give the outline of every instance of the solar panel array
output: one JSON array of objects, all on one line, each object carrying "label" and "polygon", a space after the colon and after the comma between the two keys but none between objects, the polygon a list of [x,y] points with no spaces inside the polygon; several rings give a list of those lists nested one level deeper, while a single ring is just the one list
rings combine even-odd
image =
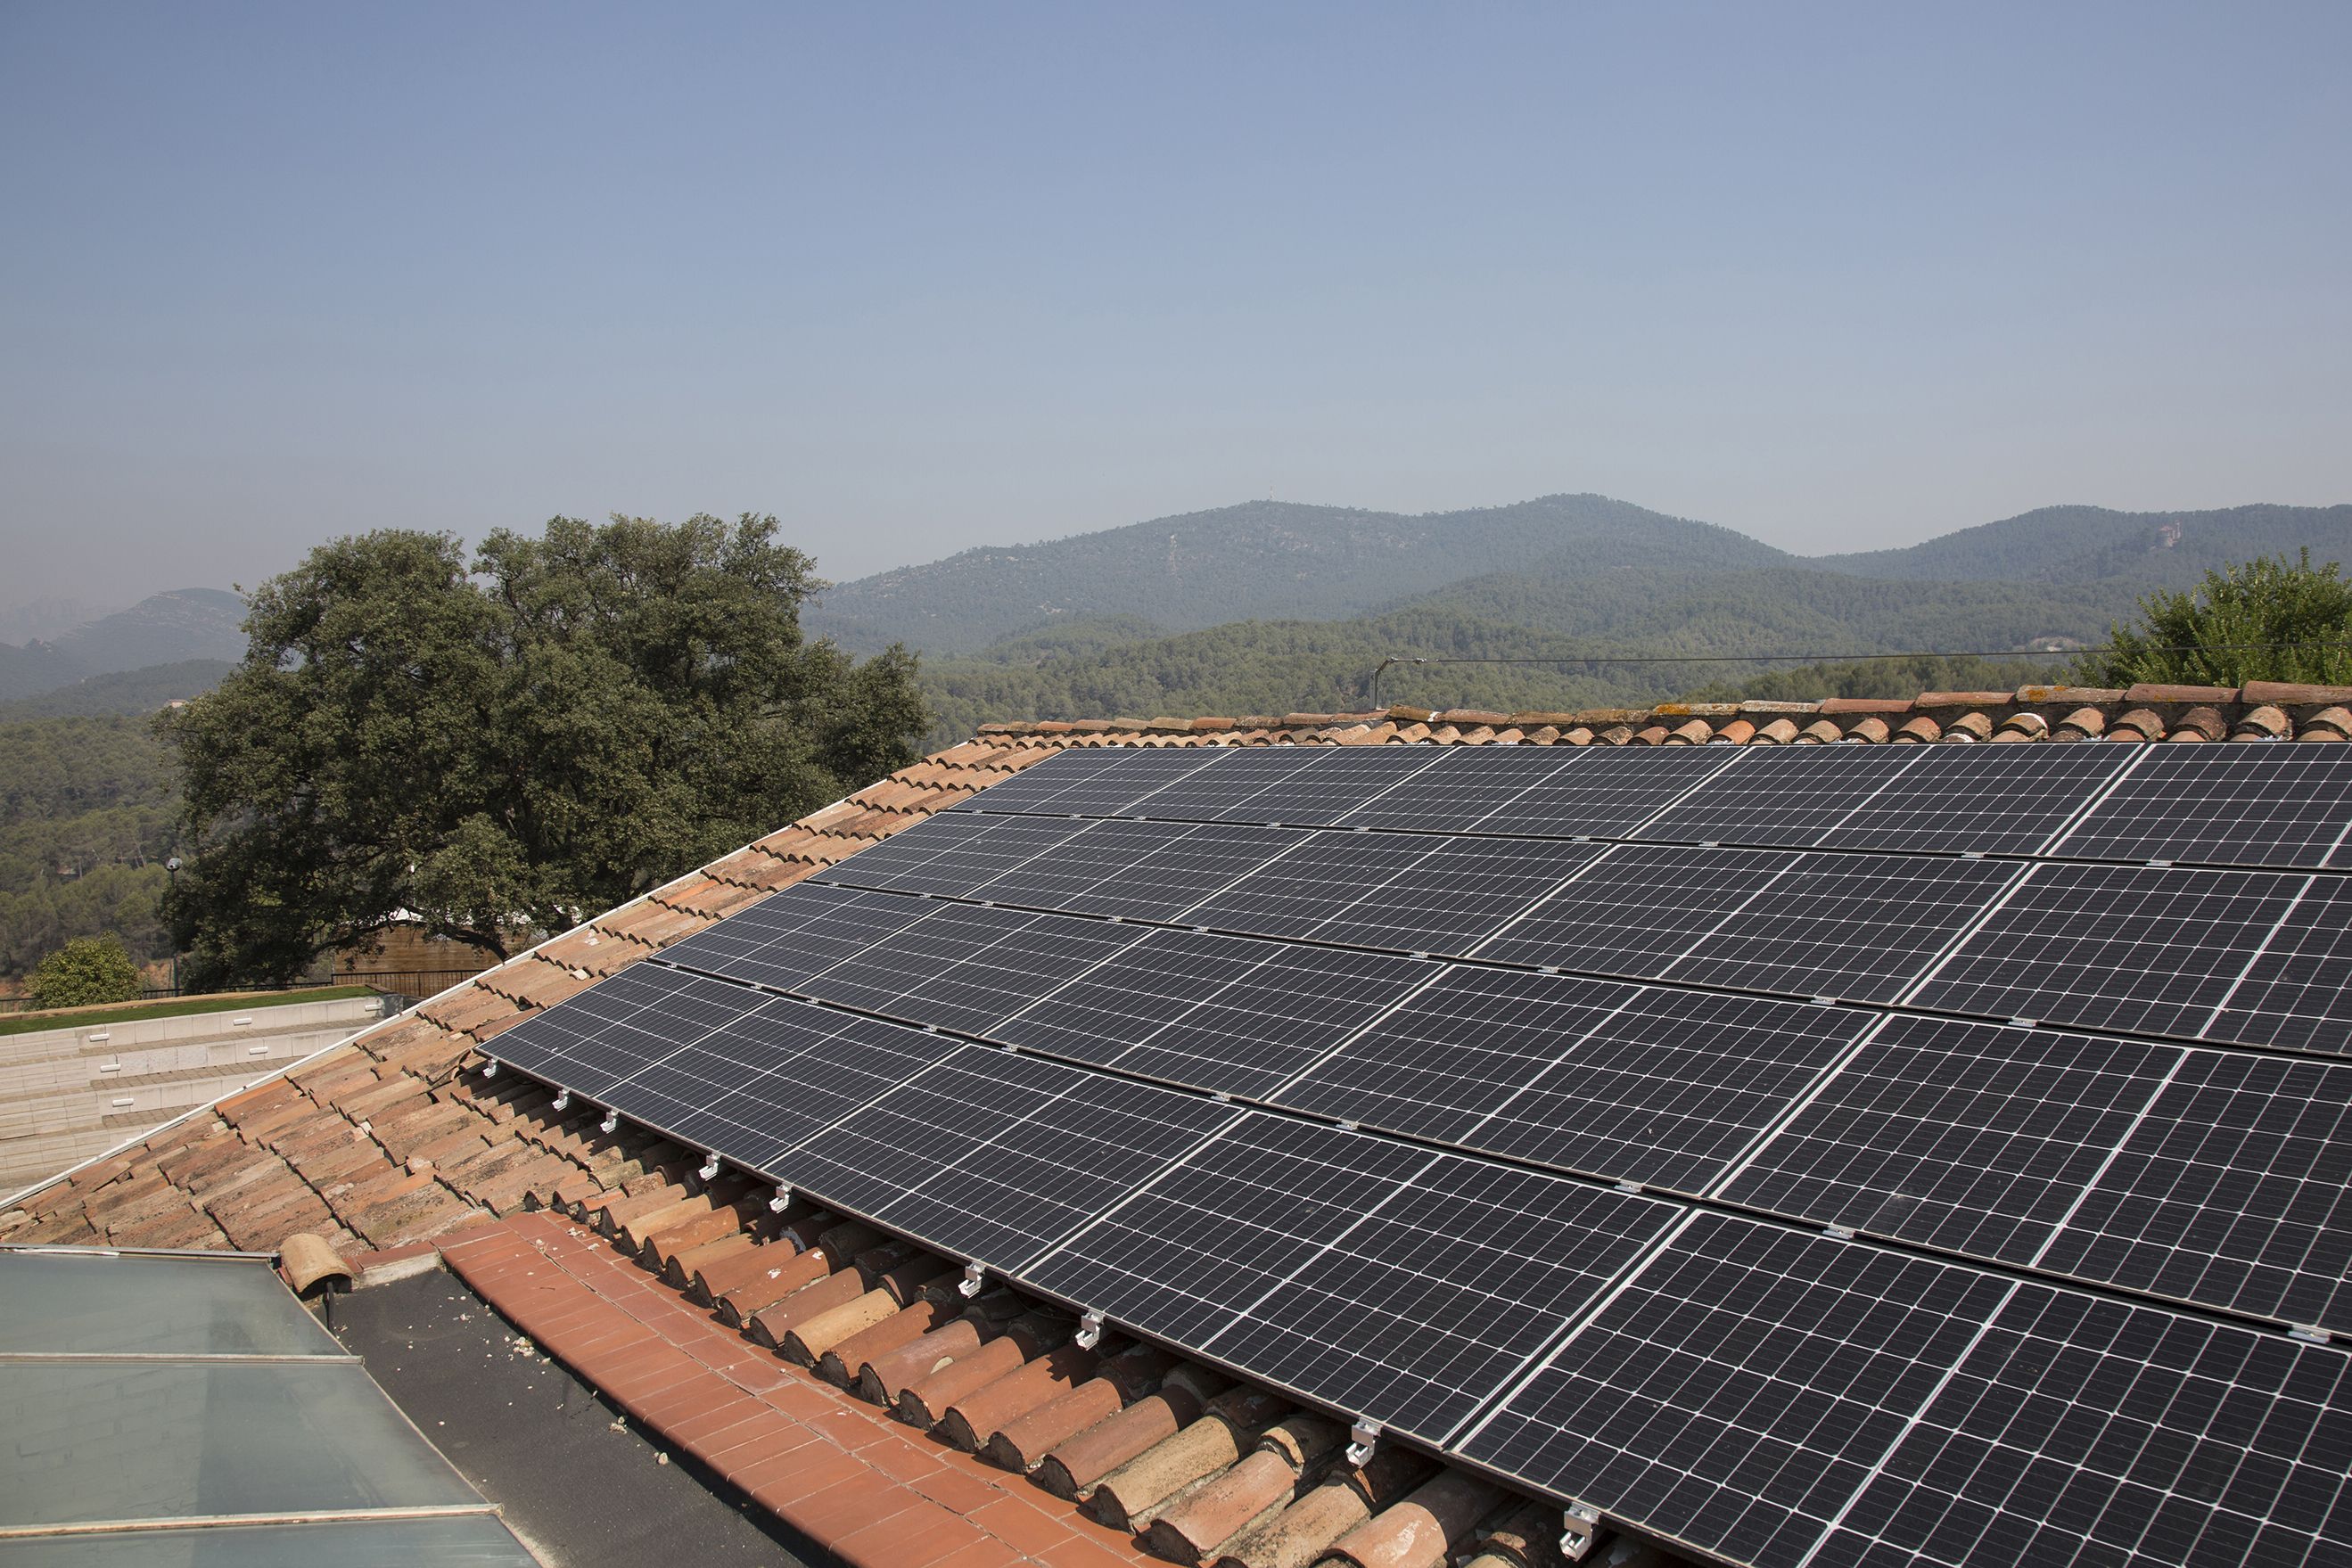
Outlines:
[{"label": "solar panel array", "polygon": [[2039,747],[1114,749],[1066,752],[764,901],[497,1038],[491,1055],[838,1207],[1520,1485],[1728,1561],[1759,1564],[2318,1563],[2352,1557],[2352,747]]}]

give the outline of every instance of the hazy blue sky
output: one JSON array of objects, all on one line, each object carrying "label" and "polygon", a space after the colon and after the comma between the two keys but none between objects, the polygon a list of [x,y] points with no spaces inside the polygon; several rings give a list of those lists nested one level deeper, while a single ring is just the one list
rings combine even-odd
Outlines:
[{"label": "hazy blue sky", "polygon": [[832,576],[1266,496],[1421,511],[1593,489],[1810,551],[1900,543],[2056,501],[2142,507],[2352,500],[2352,5],[131,5],[4,1],[0,26],[0,603],[59,592],[124,602],[157,587],[257,580],[328,535],[393,524],[480,532],[565,514],[774,510]]}]

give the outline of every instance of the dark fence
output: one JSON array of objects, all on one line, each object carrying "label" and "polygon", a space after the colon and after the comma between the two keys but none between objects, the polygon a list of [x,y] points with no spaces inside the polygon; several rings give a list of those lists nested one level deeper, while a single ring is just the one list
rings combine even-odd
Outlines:
[{"label": "dark fence", "polygon": [[[310,978],[278,984],[237,987],[239,992],[283,992],[332,987],[365,987],[383,994],[391,1010],[395,1012],[483,972],[479,967],[429,970],[338,970],[326,979]],[[142,988],[136,999],[145,1002],[165,1001],[206,994],[165,987]],[[33,1008],[29,997],[0,998],[0,1016],[27,1012]]]}]

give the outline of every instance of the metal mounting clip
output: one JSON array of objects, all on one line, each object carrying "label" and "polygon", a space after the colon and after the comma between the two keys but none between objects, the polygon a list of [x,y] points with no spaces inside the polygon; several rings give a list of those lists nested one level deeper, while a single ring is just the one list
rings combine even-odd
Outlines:
[{"label": "metal mounting clip", "polygon": [[772,1213],[782,1214],[792,1202],[793,1190],[790,1183],[778,1183],[773,1197],[769,1200],[768,1207]]},{"label": "metal mounting clip", "polygon": [[717,1151],[710,1151],[706,1161],[698,1170],[697,1175],[698,1180],[705,1184],[712,1183],[719,1174],[720,1165],[720,1158]]},{"label": "metal mounting clip", "polygon": [[485,1062],[481,1070],[481,1075],[486,1079],[495,1078],[499,1072],[500,1064],[497,1061],[493,1060]]},{"label": "metal mounting clip", "polygon": [[983,1266],[975,1262],[966,1264],[962,1277],[957,1288],[960,1295],[967,1299],[976,1297],[981,1291],[985,1274]]},{"label": "metal mounting clip", "polygon": [[606,1134],[614,1134],[617,1128],[619,1115],[617,1110],[609,1110],[600,1124],[600,1130]]},{"label": "metal mounting clip", "polygon": [[1075,1338],[1076,1344],[1082,1350],[1092,1350],[1099,1343],[1104,1326],[1104,1315],[1099,1310],[1088,1310],[1082,1314]]},{"label": "metal mounting clip", "polygon": [[1582,1561],[1599,1537],[1601,1528],[1598,1510],[1590,1505],[1573,1502],[1564,1512],[1559,1547],[1561,1554],[1571,1562]]},{"label": "metal mounting clip", "polygon": [[1352,1424],[1349,1434],[1350,1442],[1346,1452],[1346,1460],[1350,1467],[1360,1469],[1370,1460],[1383,1432],[1381,1423],[1360,1419]]},{"label": "metal mounting clip", "polygon": [[571,1099],[571,1092],[567,1088],[560,1091],[551,1103],[551,1109],[559,1113],[568,1109]]}]

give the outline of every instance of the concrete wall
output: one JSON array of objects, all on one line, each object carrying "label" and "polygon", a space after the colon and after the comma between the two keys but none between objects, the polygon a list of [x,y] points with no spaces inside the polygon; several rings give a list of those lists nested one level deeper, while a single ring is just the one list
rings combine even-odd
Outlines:
[{"label": "concrete wall", "polygon": [[0,1036],[0,1193],[16,1190],[89,1157],[350,1035],[381,1016],[383,1003],[373,997],[287,1004]]}]

